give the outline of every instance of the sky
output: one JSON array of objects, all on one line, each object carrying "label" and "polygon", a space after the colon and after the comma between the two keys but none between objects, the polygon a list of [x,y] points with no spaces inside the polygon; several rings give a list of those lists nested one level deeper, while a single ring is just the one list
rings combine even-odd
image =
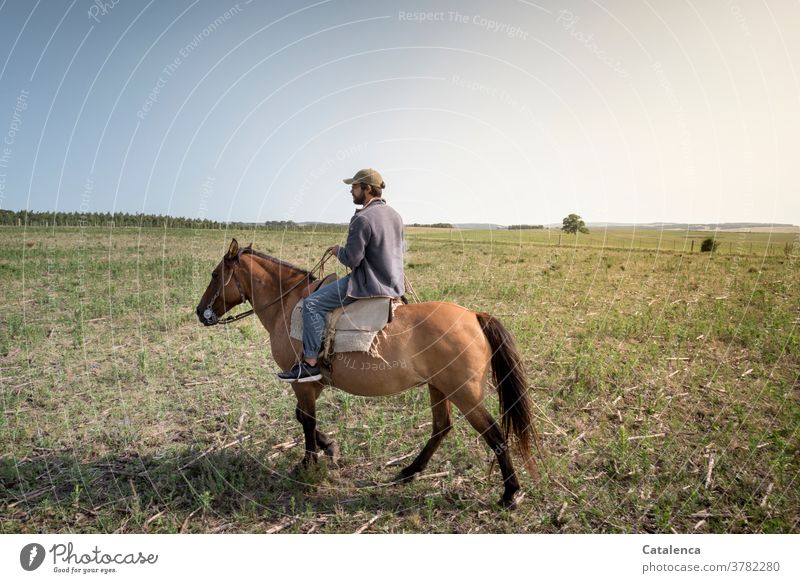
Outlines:
[{"label": "sky", "polygon": [[325,1],[299,2],[207,0],[0,0],[0,209],[74,212],[136,212],[248,222],[275,220],[346,222],[354,211],[348,187],[341,180],[368,166],[380,170],[387,185],[384,196],[407,222],[550,224],[575,211],[588,222],[755,222],[800,224],[800,3],[756,1],[673,2],[637,1]]}]

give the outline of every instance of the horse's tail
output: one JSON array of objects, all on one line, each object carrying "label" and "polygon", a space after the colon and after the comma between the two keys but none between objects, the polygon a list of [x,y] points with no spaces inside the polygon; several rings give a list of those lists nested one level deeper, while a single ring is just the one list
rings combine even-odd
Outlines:
[{"label": "horse's tail", "polygon": [[507,441],[512,434],[516,439],[516,444],[531,477],[536,480],[539,476],[537,465],[531,454],[531,442],[534,442],[541,455],[541,449],[538,434],[532,421],[531,403],[527,393],[527,385],[525,371],[513,337],[498,319],[486,313],[476,313],[478,321],[492,349],[491,361],[493,381],[498,390],[501,420],[501,425]]}]

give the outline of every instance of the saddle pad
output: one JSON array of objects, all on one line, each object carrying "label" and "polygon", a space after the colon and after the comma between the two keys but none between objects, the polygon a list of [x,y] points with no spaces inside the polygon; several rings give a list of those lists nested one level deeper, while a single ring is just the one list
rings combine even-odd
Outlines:
[{"label": "saddle pad", "polygon": [[[355,301],[344,308],[338,308],[326,316],[326,329],[335,318],[335,330],[333,352],[368,352],[377,333],[389,322],[392,298],[367,298]],[[290,329],[290,336],[295,339],[302,340],[303,329],[302,312],[302,307],[304,300],[301,299],[292,311]]]}]

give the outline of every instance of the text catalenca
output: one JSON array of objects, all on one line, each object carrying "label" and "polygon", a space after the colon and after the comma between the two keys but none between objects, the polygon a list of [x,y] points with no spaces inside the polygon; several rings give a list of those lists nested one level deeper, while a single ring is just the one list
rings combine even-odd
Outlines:
[{"label": "text catalenca", "polygon": [[642,552],[645,554],[700,554],[700,548],[694,547],[675,547],[671,545],[664,547],[651,546],[647,544],[642,547]]}]

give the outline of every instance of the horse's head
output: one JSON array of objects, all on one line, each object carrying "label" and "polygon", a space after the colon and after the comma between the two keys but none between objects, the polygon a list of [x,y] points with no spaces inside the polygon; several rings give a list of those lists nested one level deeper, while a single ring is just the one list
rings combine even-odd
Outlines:
[{"label": "horse's head", "polygon": [[218,324],[219,318],[234,307],[244,302],[245,298],[235,274],[240,262],[240,249],[236,239],[232,239],[228,252],[212,272],[211,280],[196,309],[196,313],[201,323],[207,326]]}]

